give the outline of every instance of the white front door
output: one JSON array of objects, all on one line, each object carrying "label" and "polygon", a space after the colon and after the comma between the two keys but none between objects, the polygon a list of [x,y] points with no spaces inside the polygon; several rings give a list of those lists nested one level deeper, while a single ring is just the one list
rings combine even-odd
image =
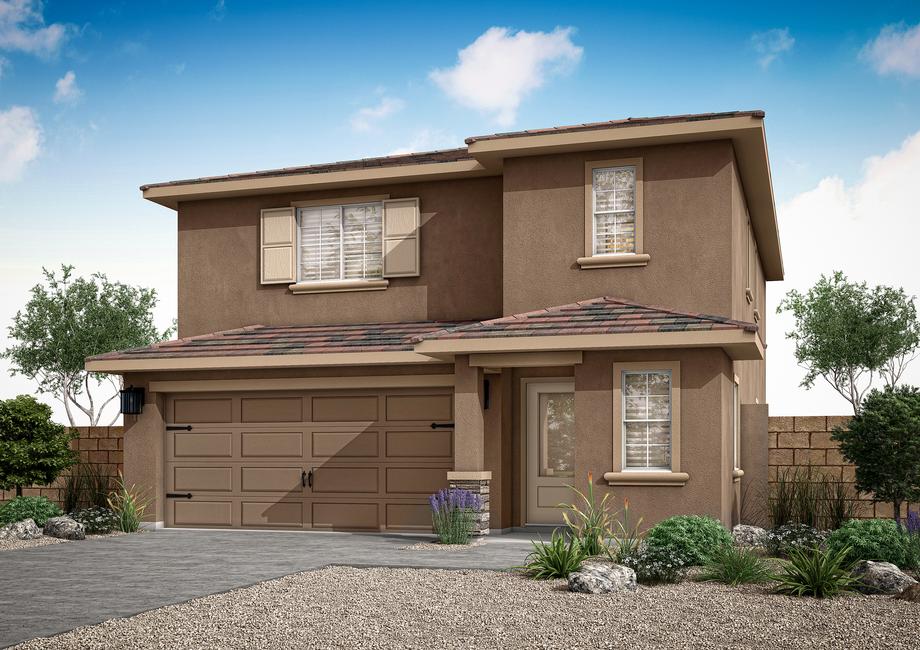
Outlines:
[{"label": "white front door", "polygon": [[574,483],[575,427],[575,400],[574,381],[538,382],[526,383],[526,451],[527,479],[526,524],[561,524],[563,511],[558,507],[560,503],[571,503],[573,492],[566,486]]}]

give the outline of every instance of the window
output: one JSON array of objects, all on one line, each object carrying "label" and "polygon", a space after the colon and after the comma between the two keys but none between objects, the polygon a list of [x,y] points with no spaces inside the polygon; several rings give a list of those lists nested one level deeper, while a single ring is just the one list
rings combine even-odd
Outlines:
[{"label": "window", "polygon": [[623,420],[624,470],[650,470],[671,471],[671,375],[670,371],[634,372],[624,371],[622,380]]},{"label": "window", "polygon": [[574,403],[575,396],[573,392],[558,393],[554,392],[539,392],[538,412],[539,416],[539,445],[540,453],[539,476],[544,477],[574,477],[574,438],[575,434],[574,417],[575,410]]},{"label": "window", "polygon": [[592,184],[593,206],[593,255],[636,253],[636,166],[630,166],[598,168],[593,169]]},{"label": "window", "polygon": [[382,203],[365,203],[361,204],[300,208],[298,212],[300,247],[299,282],[346,280],[379,279],[383,274],[382,229]]}]

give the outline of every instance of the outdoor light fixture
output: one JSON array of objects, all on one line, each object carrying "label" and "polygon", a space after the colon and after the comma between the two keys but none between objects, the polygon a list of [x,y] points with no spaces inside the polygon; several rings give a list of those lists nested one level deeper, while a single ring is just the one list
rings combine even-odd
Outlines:
[{"label": "outdoor light fixture", "polygon": [[142,413],[144,402],[144,389],[141,387],[134,387],[133,385],[120,391],[120,412],[125,415],[136,415]]}]

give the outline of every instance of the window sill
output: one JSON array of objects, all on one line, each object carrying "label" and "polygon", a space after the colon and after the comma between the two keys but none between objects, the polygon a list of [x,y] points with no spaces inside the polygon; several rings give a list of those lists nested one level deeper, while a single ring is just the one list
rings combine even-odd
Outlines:
[{"label": "window sill", "polygon": [[646,254],[611,254],[607,255],[598,255],[587,257],[581,257],[577,259],[578,266],[584,269],[631,267],[646,266],[650,259],[650,255]]},{"label": "window sill", "polygon": [[604,478],[610,486],[661,486],[680,487],[686,484],[689,479],[689,474],[680,472],[647,471],[623,471],[619,472],[609,472],[604,474]]},{"label": "window sill", "polygon": [[293,294],[307,294],[330,293],[358,291],[365,291],[384,290],[389,286],[389,281],[385,279],[376,279],[372,280],[354,280],[334,281],[302,282],[288,285]]}]

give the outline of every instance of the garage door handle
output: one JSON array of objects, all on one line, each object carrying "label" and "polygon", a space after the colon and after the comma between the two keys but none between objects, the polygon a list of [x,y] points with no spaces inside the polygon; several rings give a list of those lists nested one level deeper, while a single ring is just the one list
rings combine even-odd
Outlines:
[{"label": "garage door handle", "polygon": [[302,482],[302,487],[306,487],[308,486],[312,488],[313,484],[313,469],[311,468],[310,472],[303,471],[301,476]]},{"label": "garage door handle", "polygon": [[165,498],[179,498],[192,499],[192,493],[167,493]]},{"label": "garage door handle", "polygon": [[441,428],[448,429],[446,428],[454,429],[454,423],[452,422],[442,423],[438,423],[432,422],[430,426],[432,430],[437,429],[443,429]]},{"label": "garage door handle", "polygon": [[193,430],[191,425],[186,425],[188,426],[166,426],[166,430],[169,431],[189,431]]}]

